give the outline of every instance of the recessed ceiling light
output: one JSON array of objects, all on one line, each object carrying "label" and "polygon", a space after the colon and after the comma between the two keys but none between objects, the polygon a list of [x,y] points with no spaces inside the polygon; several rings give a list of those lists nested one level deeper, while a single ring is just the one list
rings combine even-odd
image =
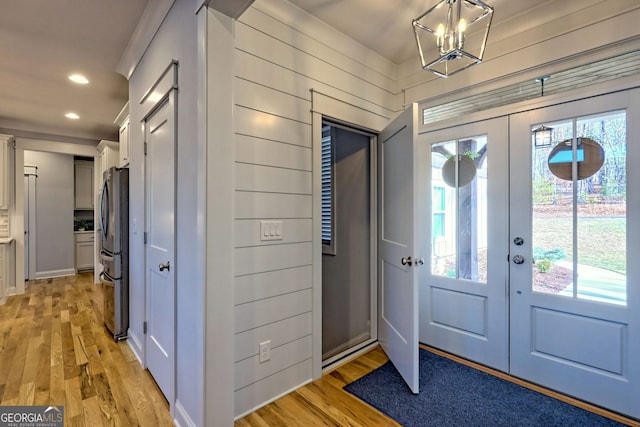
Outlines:
[{"label": "recessed ceiling light", "polygon": [[76,120],[80,118],[80,116],[78,114],[71,112],[67,113],[66,112],[65,117],[66,117],[70,119]]},{"label": "recessed ceiling light", "polygon": [[80,74],[73,74],[68,76],[69,80],[73,81],[74,83],[83,84],[88,84],[89,82],[89,80],[84,76]]}]

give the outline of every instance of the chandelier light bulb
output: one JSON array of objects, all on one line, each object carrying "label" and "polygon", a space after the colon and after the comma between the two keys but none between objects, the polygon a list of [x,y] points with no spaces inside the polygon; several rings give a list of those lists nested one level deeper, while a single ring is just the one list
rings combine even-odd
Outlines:
[{"label": "chandelier light bulb", "polygon": [[439,47],[441,51],[444,43],[444,40],[445,28],[443,24],[439,24],[437,28],[435,33],[436,37],[436,43],[438,47]]},{"label": "chandelier light bulb", "polygon": [[462,33],[462,32],[466,31],[467,25],[467,23],[465,19],[463,18],[461,18],[458,24],[458,31]]}]

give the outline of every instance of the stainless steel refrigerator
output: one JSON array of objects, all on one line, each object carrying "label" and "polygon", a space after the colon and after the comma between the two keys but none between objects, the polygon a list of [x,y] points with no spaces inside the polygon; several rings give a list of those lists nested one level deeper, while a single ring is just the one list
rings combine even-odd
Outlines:
[{"label": "stainless steel refrigerator", "polygon": [[99,209],[100,215],[100,236],[101,248],[100,255],[103,271],[100,276],[104,291],[104,323],[116,341],[126,339],[129,325],[129,204],[128,196],[129,191],[129,169],[112,167],[103,173],[103,184],[100,195]]}]

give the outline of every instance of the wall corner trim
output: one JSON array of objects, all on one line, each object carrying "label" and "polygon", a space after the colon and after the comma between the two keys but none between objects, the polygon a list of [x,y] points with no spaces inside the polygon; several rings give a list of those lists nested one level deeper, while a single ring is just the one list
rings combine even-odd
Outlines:
[{"label": "wall corner trim", "polygon": [[161,25],[176,0],[155,0],[157,1],[148,2],[138,23],[124,51],[116,68],[116,72],[122,75],[129,80],[137,66]]}]

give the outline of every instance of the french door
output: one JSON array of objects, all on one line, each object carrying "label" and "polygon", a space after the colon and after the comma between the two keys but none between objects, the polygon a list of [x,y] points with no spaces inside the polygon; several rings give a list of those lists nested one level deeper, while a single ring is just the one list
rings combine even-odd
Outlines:
[{"label": "french door", "polygon": [[[640,157],[639,92],[634,90],[564,104],[513,115],[510,119],[510,268],[510,374],[640,419],[640,407],[637,402],[640,391],[640,264],[634,259],[640,248]],[[534,138],[533,133],[543,125],[552,129],[550,138]]]},{"label": "french door", "polygon": [[419,152],[419,163],[423,176],[422,181],[431,183],[420,194],[426,215],[422,218],[431,234],[421,239],[430,241],[427,268],[420,270],[420,341],[430,345],[474,360],[502,371],[508,371],[507,335],[508,331],[507,270],[508,194],[508,118],[503,117],[420,135]]},{"label": "french door", "polygon": [[[632,261],[640,251],[640,168],[635,166],[640,160],[640,90],[612,94],[419,134],[418,153],[418,182],[429,184],[417,193],[427,232],[418,238],[427,244],[428,267],[419,272],[420,341],[544,386],[636,418],[640,418],[636,397],[640,395],[640,294],[640,263]],[[543,129],[550,130],[549,138],[541,138]]]}]

